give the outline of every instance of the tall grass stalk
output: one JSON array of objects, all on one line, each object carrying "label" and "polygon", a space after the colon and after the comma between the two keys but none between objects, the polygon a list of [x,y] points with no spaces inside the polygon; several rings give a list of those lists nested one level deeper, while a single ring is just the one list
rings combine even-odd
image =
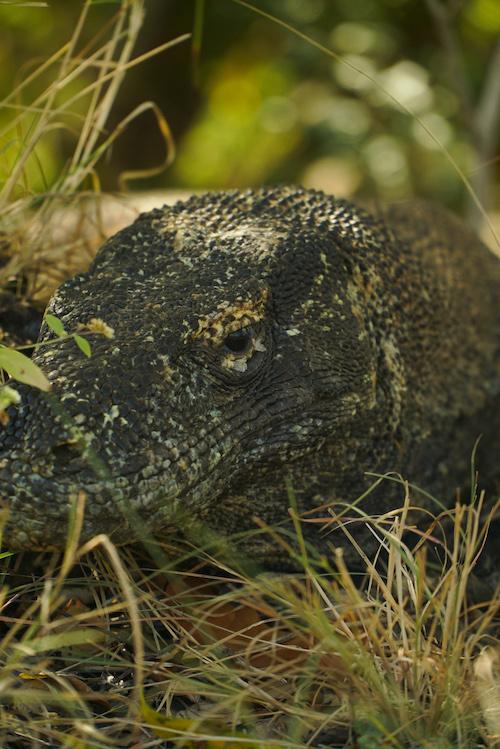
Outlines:
[{"label": "tall grass stalk", "polygon": [[[288,487],[297,543],[262,525],[301,565],[300,575],[265,575],[235,553],[219,553],[209,535],[205,544],[160,545],[145,552],[116,548],[105,535],[81,546],[79,539],[84,510],[84,496],[75,503],[65,554],[48,556],[3,554],[0,596],[0,743],[7,749],[28,746],[108,747],[120,745],[205,747],[209,749],[255,747],[298,749],[309,746],[415,749],[470,749],[495,745],[498,738],[498,590],[486,600],[474,599],[475,575],[495,510],[485,514],[483,494],[422,520],[418,540],[410,543],[417,531],[410,518],[417,491],[407,484],[404,507],[380,517],[365,517],[357,501],[335,513],[325,506],[324,531],[340,527],[365,567],[362,579],[346,566],[341,550],[332,548],[331,561],[316,556],[304,542],[302,527],[313,519],[299,517]],[[15,149],[12,167],[0,190],[0,226],[12,245],[11,261],[1,272],[3,278],[42,263],[47,274],[55,258],[52,237],[45,229],[53,212],[78,206],[82,189],[100,190],[96,167],[106,151],[133,118],[152,111],[165,140],[166,155],[160,169],[173,158],[173,143],[167,121],[153,102],[143,102],[110,131],[110,115],[128,69],[188,38],[184,35],[133,58],[144,14],[144,0],[122,0],[112,21],[92,40],[83,40],[92,2],[86,1],[70,41],[25,76],[3,103],[13,117],[0,133],[5,152]],[[59,132],[72,135],[75,148],[60,176],[39,196],[30,191],[29,169],[44,168],[37,151],[43,137]],[[368,523],[379,546],[374,558],[368,558],[350,530],[358,522]],[[242,0],[232,0],[273,21],[336,60],[336,54],[293,27]],[[199,54],[204,4],[198,1],[194,48]],[[56,249],[65,259],[83,249],[77,238]],[[467,189],[474,194],[469,182],[454,164]],[[31,293],[40,287],[33,276]],[[377,477],[379,482],[400,477]]]}]

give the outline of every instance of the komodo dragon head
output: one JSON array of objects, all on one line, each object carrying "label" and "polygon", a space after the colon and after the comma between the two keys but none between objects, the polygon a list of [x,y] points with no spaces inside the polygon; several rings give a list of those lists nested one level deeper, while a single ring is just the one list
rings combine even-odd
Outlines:
[{"label": "komodo dragon head", "polygon": [[[394,327],[394,311],[413,303],[386,291],[402,273],[394,259],[403,252],[381,221],[343,201],[294,187],[212,193],[145,214],[105,243],[88,271],[62,284],[47,309],[61,320],[67,331],[76,331],[97,318],[114,330],[113,338],[88,333],[92,354],[88,359],[69,338],[60,342],[44,323],[34,359],[52,383],[48,394],[21,385],[22,399],[2,433],[0,493],[9,510],[6,538],[10,548],[60,548],[66,543],[69,507],[81,491],[87,496],[82,538],[105,532],[121,544],[139,536],[141,523],[159,539],[174,527],[184,532],[199,522],[224,535],[239,534],[241,547],[270,566],[281,564],[284,551],[261,527],[289,522],[290,485],[298,511],[317,515],[325,521],[306,524],[306,536],[317,542],[343,543],[343,533],[329,536],[335,514],[366,487],[363,471],[396,469],[405,447],[401,424],[408,379]],[[389,493],[376,501],[378,513],[392,507]],[[362,525],[359,516],[352,521],[353,532]]]}]

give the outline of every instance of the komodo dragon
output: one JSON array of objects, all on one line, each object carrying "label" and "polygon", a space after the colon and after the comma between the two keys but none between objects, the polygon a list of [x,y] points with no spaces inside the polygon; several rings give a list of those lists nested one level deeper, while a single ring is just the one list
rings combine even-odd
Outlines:
[{"label": "komodo dragon", "polygon": [[[500,261],[456,219],[437,207],[409,202],[370,212],[319,192],[290,187],[209,193],[145,214],[105,243],[88,271],[62,284],[47,308],[71,331],[97,317],[115,330],[113,339],[91,333],[92,357],[86,358],[70,339],[58,342],[45,323],[34,359],[53,384],[49,394],[20,385],[21,405],[10,409],[10,419],[1,436],[0,493],[10,510],[5,539],[11,548],[58,548],[66,542],[68,507],[81,489],[87,497],[82,538],[106,531],[119,543],[132,541],[138,534],[129,509],[158,537],[198,520],[221,535],[238,535],[238,546],[267,568],[287,566],[285,548],[256,525],[256,516],[265,524],[292,528],[289,509],[291,485],[297,510],[309,519],[303,526],[306,541],[322,552],[334,545],[352,548],[338,522],[340,517],[368,554],[373,536],[363,514],[379,516],[402,504],[403,485],[388,478],[349,509],[374,481],[373,474],[398,473],[441,501],[452,499],[457,487],[466,484],[475,441],[482,434],[478,462],[482,483],[494,477],[500,454]],[[415,491],[412,503],[422,505],[426,497]]]}]

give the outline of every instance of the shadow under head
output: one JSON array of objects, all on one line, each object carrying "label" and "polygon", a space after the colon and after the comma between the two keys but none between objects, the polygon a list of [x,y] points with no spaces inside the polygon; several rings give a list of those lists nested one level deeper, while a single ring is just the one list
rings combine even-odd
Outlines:
[{"label": "shadow under head", "polygon": [[10,509],[5,538],[11,548],[59,548],[66,542],[69,506],[82,490],[86,496],[83,538],[105,531],[119,543],[133,541],[142,525],[161,539],[167,533],[203,526],[225,536],[238,536],[237,546],[268,568],[287,566],[285,550],[267,533],[258,532],[257,517],[265,524],[290,527],[290,485],[297,511],[310,519],[303,526],[306,539],[321,552],[333,544],[351,547],[333,519],[340,514],[349,517],[349,530],[368,551],[372,535],[362,513],[378,516],[402,504],[402,486],[386,480],[359,503],[359,510],[345,508],[374,481],[366,473],[397,472],[441,500],[448,500],[469,475],[471,454],[477,438],[482,435],[479,468],[483,481],[492,477],[500,445],[500,261],[458,221],[435,206],[409,202],[371,213],[342,200],[299,188],[283,187],[257,190],[208,193],[143,215],[104,244],[89,270],[62,284],[47,308],[71,332],[97,318],[115,331],[112,338],[90,333],[92,355],[87,359],[70,338],[60,342],[44,324],[34,359],[53,384],[48,394],[20,385],[21,404],[13,409],[0,441],[0,494]]}]

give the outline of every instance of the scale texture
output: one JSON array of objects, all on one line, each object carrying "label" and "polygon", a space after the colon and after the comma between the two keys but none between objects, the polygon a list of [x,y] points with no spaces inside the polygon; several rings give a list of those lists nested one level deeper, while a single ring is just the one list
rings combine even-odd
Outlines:
[{"label": "scale texture", "polygon": [[[0,493],[10,512],[5,537],[11,548],[60,548],[66,544],[69,509],[82,491],[86,498],[83,539],[104,531],[119,543],[130,542],[147,532],[162,540],[174,533],[232,539],[236,547],[267,568],[293,567],[286,546],[294,535],[291,513],[303,515],[304,541],[322,554],[341,545],[350,560],[357,555],[349,535],[369,554],[375,540],[369,517],[381,519],[403,503],[405,491],[400,475],[443,503],[452,501],[458,488],[467,486],[473,449],[479,436],[478,466],[482,484],[495,479],[500,451],[500,261],[459,221],[435,206],[410,202],[371,212],[319,192],[283,187],[249,191],[213,192],[145,214],[105,243],[88,271],[62,284],[47,308],[72,332],[88,327],[92,354],[88,359],[70,338],[60,342],[44,323],[34,359],[53,384],[48,394],[20,385],[21,404],[9,409],[9,421],[1,432]],[[411,505],[424,509],[433,503],[425,493],[412,490]],[[96,318],[114,330],[113,338],[99,334]],[[370,490],[376,475],[391,474]],[[274,536],[262,526],[275,526]]]}]

